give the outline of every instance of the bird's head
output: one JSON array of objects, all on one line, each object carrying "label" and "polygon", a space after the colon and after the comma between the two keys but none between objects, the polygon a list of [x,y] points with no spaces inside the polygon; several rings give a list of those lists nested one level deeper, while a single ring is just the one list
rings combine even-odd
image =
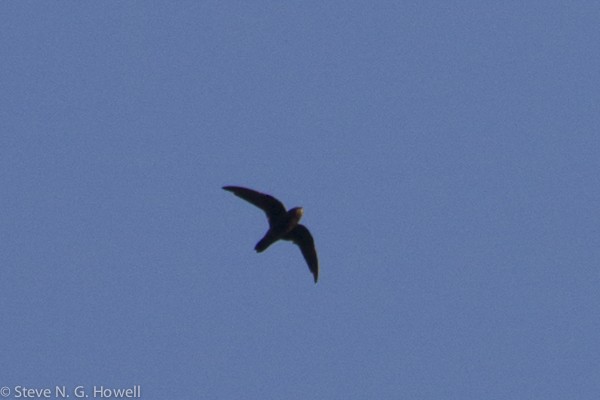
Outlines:
[{"label": "bird's head", "polygon": [[296,218],[297,221],[299,221],[303,214],[303,208],[301,207],[295,207],[290,210],[292,215]]}]

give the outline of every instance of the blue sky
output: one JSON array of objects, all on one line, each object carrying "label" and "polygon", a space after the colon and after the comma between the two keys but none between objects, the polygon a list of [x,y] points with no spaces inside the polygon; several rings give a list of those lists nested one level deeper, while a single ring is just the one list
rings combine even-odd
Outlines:
[{"label": "blue sky", "polygon": [[[600,4],[590,1],[473,2],[15,2],[0,2],[0,237],[0,387],[52,388],[141,386],[143,399],[401,399],[596,399],[600,390],[600,212],[600,29]],[[261,211],[221,189],[222,185],[242,185],[275,195],[287,206],[304,206],[303,222],[315,236],[321,266],[320,281],[315,286],[299,250],[289,243],[277,243],[260,255],[252,249],[268,227]]]}]

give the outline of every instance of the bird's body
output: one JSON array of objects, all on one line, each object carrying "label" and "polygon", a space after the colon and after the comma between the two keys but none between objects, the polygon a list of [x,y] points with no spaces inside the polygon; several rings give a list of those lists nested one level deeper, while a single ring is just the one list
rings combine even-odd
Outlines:
[{"label": "bird's body", "polygon": [[312,274],[316,283],[318,279],[318,261],[312,236],[306,227],[298,222],[304,213],[302,207],[295,207],[287,211],[281,202],[273,197],[250,189],[234,186],[225,186],[223,189],[231,192],[243,199],[260,208],[266,213],[269,224],[269,229],[261,240],[256,244],[255,249],[258,252],[262,252],[267,249],[270,245],[281,239],[291,241],[299,246]]},{"label": "bird's body", "polygon": [[295,228],[298,226],[298,222],[302,215],[302,209],[298,208],[294,208],[287,212],[286,214],[279,217],[269,229],[263,238],[256,244],[255,249],[257,252],[261,252],[265,250],[276,241],[280,239],[284,239],[285,235],[290,233]]}]

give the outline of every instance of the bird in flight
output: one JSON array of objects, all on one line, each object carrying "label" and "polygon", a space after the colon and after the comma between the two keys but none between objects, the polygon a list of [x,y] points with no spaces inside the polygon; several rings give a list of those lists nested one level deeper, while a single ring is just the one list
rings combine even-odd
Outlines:
[{"label": "bird in flight", "polygon": [[269,229],[261,240],[256,244],[255,249],[259,253],[264,251],[272,244],[281,239],[290,241],[299,246],[302,254],[308,265],[310,271],[313,275],[315,283],[317,283],[319,269],[317,256],[313,238],[308,229],[303,225],[298,223],[303,214],[303,209],[300,207],[295,207],[287,211],[282,203],[272,196],[242,187],[234,186],[224,186],[223,189],[230,192],[256,206],[263,210],[267,217],[269,225]]}]

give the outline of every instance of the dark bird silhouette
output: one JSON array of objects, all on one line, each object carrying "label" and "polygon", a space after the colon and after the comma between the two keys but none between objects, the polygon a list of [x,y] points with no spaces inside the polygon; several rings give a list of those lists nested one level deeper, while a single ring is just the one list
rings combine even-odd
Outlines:
[{"label": "dark bird silhouette", "polygon": [[282,203],[274,197],[246,188],[234,186],[224,186],[223,189],[231,192],[263,210],[268,218],[269,228],[265,235],[255,246],[255,250],[260,253],[267,249],[273,243],[280,239],[291,241],[300,247],[302,253],[314,278],[315,283],[317,282],[319,269],[317,256],[313,238],[309,231],[305,226],[298,223],[303,214],[303,209],[300,207],[295,207],[287,211]]}]

